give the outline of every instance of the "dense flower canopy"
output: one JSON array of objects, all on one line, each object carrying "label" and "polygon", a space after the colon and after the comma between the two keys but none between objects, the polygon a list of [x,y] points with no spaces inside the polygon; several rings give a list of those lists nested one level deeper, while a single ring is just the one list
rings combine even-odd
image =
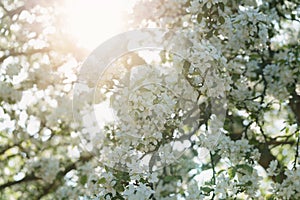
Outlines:
[{"label": "dense flower canopy", "polygon": [[[115,59],[101,75],[87,67],[99,64],[93,59],[83,60],[88,56],[63,29],[63,13],[56,1],[4,0],[0,4],[0,199],[127,199],[131,200],[154,199],[160,200],[179,199],[299,199],[300,195],[300,38],[300,3],[296,0],[266,0],[260,1],[220,0],[138,0],[130,13],[127,29],[158,28],[174,30],[180,37],[174,42],[177,52],[171,52],[164,49],[134,51]],[[92,84],[80,80],[83,72],[91,74]],[[97,105],[109,105],[109,111],[96,110]],[[75,84],[80,85],[81,96],[73,93]],[[100,113],[94,118],[90,115],[95,110]],[[86,71],[82,70],[83,61],[87,65]]]}]

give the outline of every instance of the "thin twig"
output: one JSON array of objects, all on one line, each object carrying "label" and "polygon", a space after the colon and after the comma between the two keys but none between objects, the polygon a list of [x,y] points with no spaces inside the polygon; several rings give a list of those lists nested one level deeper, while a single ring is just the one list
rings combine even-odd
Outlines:
[{"label": "thin twig", "polygon": [[[213,173],[213,176],[212,181],[213,179],[213,184],[216,185],[216,176],[215,165],[213,159],[213,155],[211,151],[210,152],[210,156]],[[214,199],[215,195],[215,193],[213,190],[213,195],[211,199]]]},{"label": "thin twig", "polygon": [[298,135],[297,138],[296,149],[294,161],[293,169],[296,170],[298,156],[299,154],[299,148],[300,138],[300,134],[299,130],[297,131]]}]

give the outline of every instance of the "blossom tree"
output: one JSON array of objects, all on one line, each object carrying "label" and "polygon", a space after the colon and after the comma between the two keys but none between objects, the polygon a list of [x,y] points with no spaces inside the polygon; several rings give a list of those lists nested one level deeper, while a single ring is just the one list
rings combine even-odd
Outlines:
[{"label": "blossom tree", "polygon": [[[0,65],[0,199],[7,199],[182,199],[300,199],[300,163],[299,158],[300,126],[300,6],[297,0],[242,1],[236,0],[167,0],[137,1],[130,15],[129,29],[153,28],[129,33],[140,34],[125,44],[127,50],[134,46],[139,48],[139,37],[146,43],[152,39],[165,48],[139,49],[121,55],[125,38],[113,38],[96,50],[85,60],[87,53],[78,47],[61,27],[62,14],[56,1],[4,1],[0,3],[0,30],[1,34]],[[104,60],[97,60],[99,55]]]}]

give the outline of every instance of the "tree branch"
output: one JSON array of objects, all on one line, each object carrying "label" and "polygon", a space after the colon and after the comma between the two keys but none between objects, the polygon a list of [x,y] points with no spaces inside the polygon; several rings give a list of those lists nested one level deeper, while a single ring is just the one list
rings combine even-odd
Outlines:
[{"label": "tree branch", "polygon": [[[277,160],[277,158],[272,154],[270,149],[269,146],[270,145],[269,142],[260,142],[254,138],[253,137],[250,141],[250,145],[251,144],[256,148],[260,151],[259,152],[261,155],[260,159],[258,161],[259,165],[260,165],[266,170],[268,169],[271,161],[273,160]],[[280,171],[279,175],[271,177],[274,182],[276,182],[281,183],[286,177],[284,173],[284,170],[280,170]],[[239,134],[229,135],[232,140],[239,140],[241,139],[243,134],[241,133]],[[281,144],[285,144],[281,142],[272,142],[272,143],[280,145]],[[278,169],[281,169],[281,165],[279,163],[278,165]]]},{"label": "tree branch", "polygon": [[294,90],[292,94],[291,93],[292,97],[289,102],[289,105],[295,116],[297,121],[298,126],[300,126],[300,95],[297,94],[295,90]]},{"label": "tree branch", "polygon": [[9,57],[19,56],[23,55],[28,56],[38,53],[46,53],[52,50],[48,48],[44,48],[42,49],[33,49],[26,52],[17,52],[13,51],[9,52],[10,53],[5,55],[1,57],[0,58],[0,63],[4,62],[3,61]]},{"label": "tree branch", "polygon": [[38,200],[50,193],[55,191],[61,184],[62,186],[64,176],[69,172],[74,169],[76,169],[76,164],[79,162],[83,162],[83,163],[88,161],[92,159],[93,157],[93,156],[89,154],[89,155],[81,157],[79,160],[69,165],[65,168],[65,170],[59,172],[56,176],[55,180],[50,184],[45,185],[42,189],[42,193],[37,196],[36,199]]},{"label": "tree branch", "polygon": [[8,187],[15,186],[13,185],[24,183],[30,181],[38,180],[40,178],[33,176],[35,175],[31,174],[27,176],[20,180],[16,181],[11,181],[4,184],[0,185],[0,191]]}]

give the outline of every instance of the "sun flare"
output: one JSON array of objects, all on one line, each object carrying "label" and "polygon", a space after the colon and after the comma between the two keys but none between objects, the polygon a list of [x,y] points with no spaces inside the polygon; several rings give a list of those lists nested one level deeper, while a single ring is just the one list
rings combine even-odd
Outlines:
[{"label": "sun flare", "polygon": [[77,40],[79,45],[89,50],[92,50],[106,40],[124,31],[126,24],[126,12],[131,6],[133,1],[111,0],[66,0],[64,8],[67,23],[65,28],[69,31],[72,36]]}]

